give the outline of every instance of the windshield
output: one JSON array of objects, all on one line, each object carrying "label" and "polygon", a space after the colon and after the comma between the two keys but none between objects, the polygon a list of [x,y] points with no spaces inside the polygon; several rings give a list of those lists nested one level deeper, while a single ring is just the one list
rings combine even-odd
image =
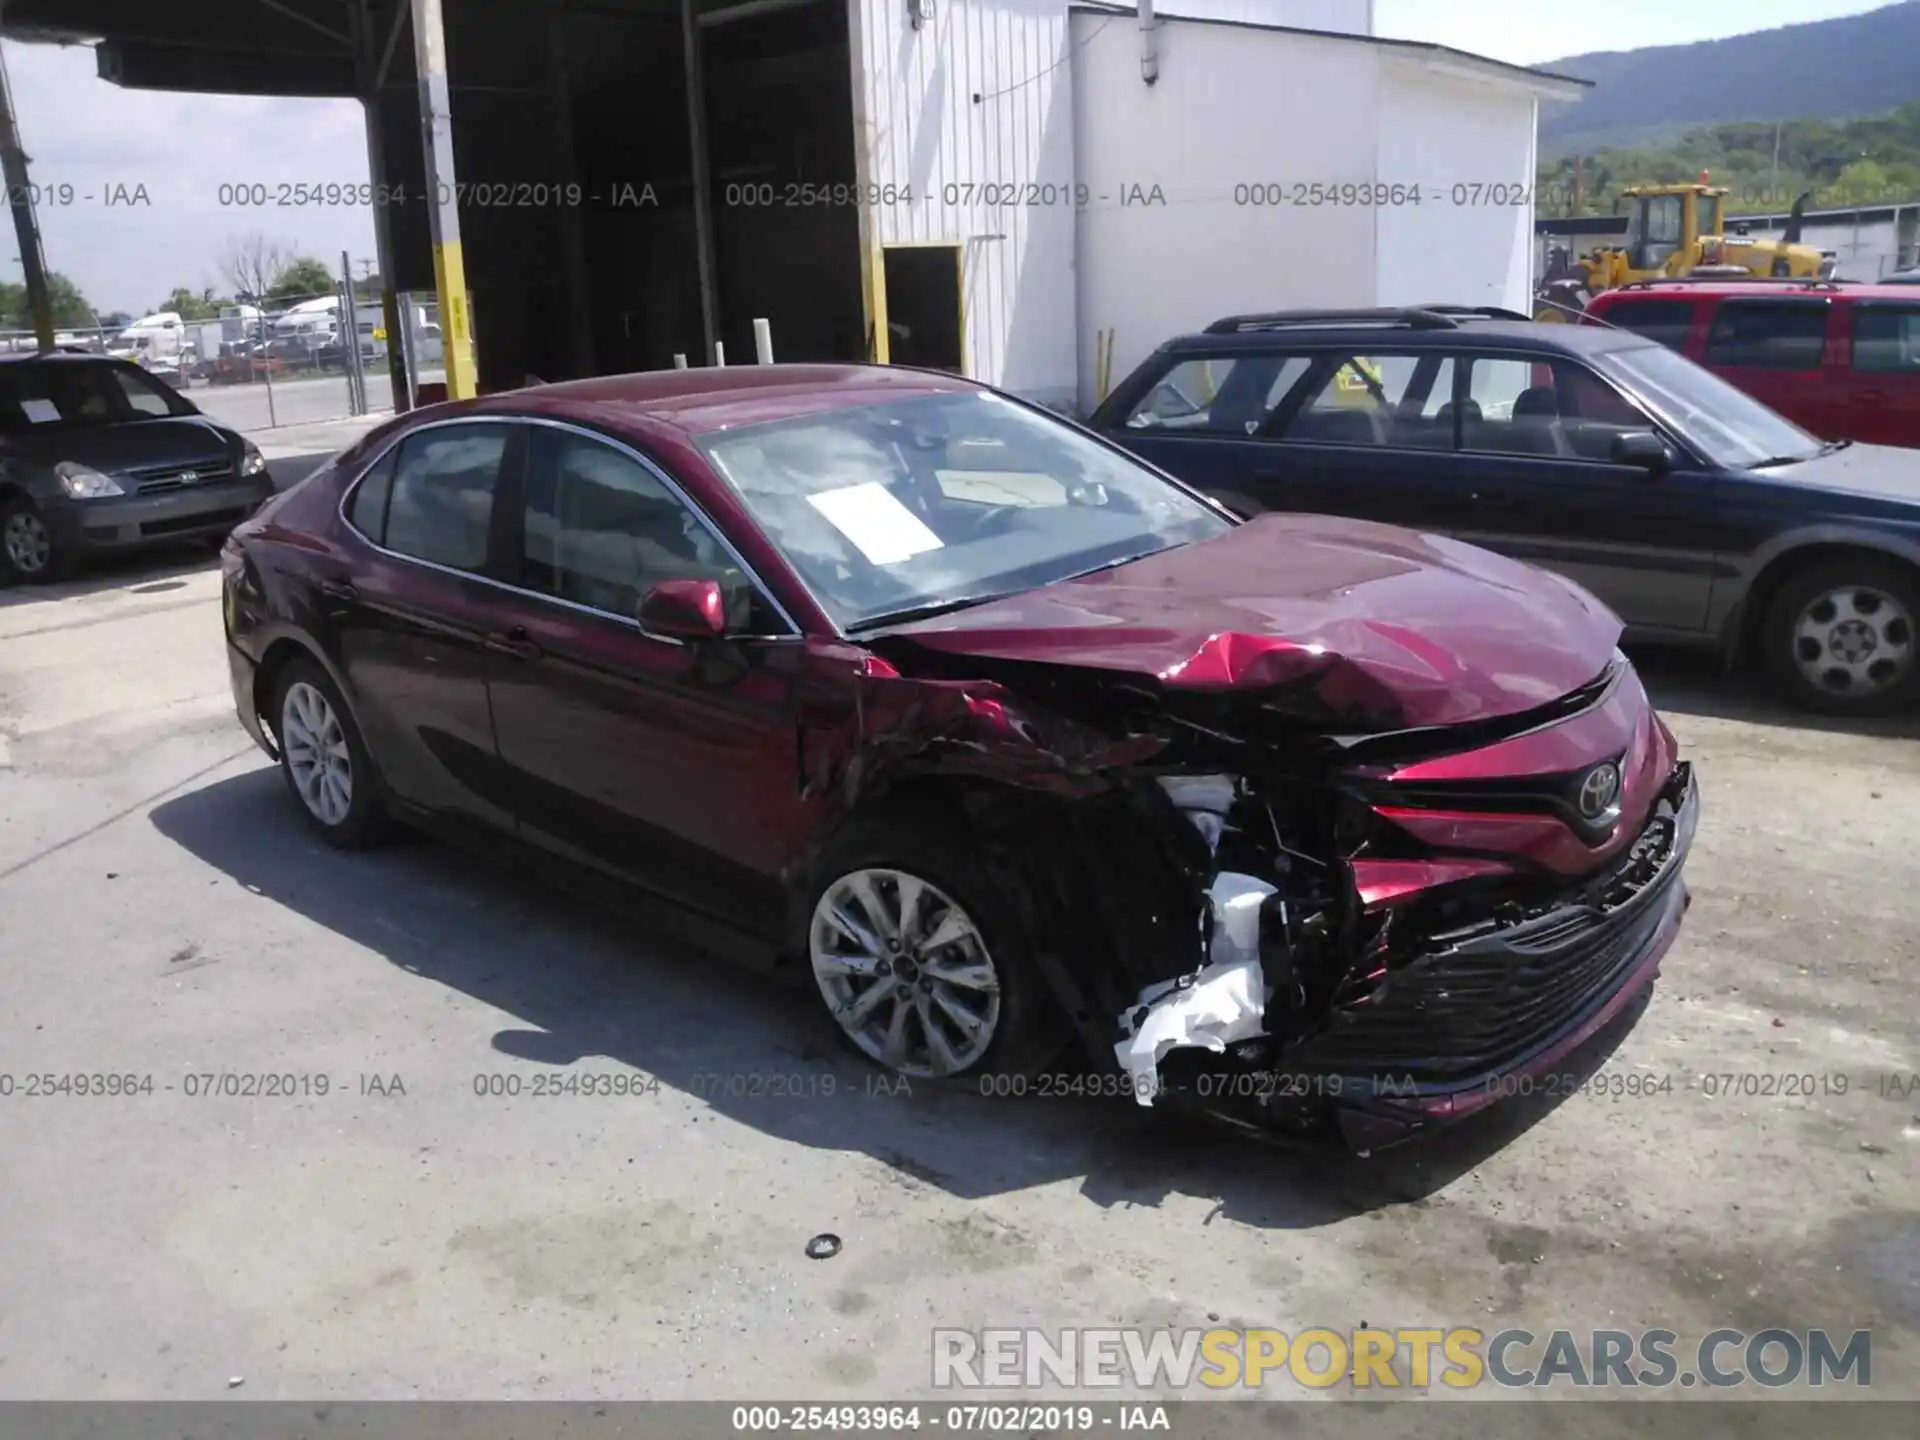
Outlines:
[{"label": "windshield", "polygon": [[1593,357],[1597,366],[1632,392],[1698,450],[1718,465],[1746,469],[1762,462],[1809,458],[1822,451],[1823,442],[1744,392],[1675,351],[1656,344],[1605,351]]},{"label": "windshield", "polygon": [[703,451],[841,627],[849,630],[1020,591],[1224,532],[1234,523],[1129,457],[1019,404],[983,392],[918,397],[721,432],[702,440]]},{"label": "windshield", "polygon": [[19,435],[53,430],[89,428],[199,413],[191,403],[136,366],[109,362],[54,361],[43,363],[20,361],[0,365],[0,433]]}]

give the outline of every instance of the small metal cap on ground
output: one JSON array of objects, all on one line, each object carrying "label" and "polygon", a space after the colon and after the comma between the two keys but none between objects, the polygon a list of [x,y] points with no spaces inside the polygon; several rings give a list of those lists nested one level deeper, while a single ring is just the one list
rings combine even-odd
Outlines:
[{"label": "small metal cap on ground", "polygon": [[839,1236],[829,1233],[821,1233],[810,1238],[806,1243],[805,1252],[808,1258],[818,1260],[830,1258],[839,1253],[842,1243]]}]

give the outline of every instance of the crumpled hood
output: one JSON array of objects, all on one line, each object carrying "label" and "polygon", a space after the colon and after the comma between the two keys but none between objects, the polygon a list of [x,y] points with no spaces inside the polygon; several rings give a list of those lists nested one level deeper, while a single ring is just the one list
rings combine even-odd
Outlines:
[{"label": "crumpled hood", "polygon": [[935,651],[1006,661],[1056,664],[1151,677],[1170,688],[1195,691],[1274,690],[1302,696],[1300,712],[1340,716],[1376,729],[1462,723],[1520,712],[1545,704],[1592,680],[1607,666],[1622,629],[1619,619],[1581,588],[1552,574],[1451,539],[1368,522],[1313,515],[1268,514],[1211,540],[889,631]]}]

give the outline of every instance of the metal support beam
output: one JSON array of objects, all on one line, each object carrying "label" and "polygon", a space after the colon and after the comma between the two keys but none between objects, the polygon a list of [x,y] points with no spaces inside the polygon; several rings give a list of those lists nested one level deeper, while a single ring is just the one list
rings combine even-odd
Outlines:
[{"label": "metal support beam", "polygon": [[[410,353],[404,348],[403,331],[410,317],[403,316],[398,305],[394,248],[392,241],[393,208],[386,206],[373,207],[376,260],[381,278],[383,325],[387,338],[388,375],[392,408],[399,414],[411,408],[412,381]],[[362,99],[366,123],[370,179],[376,194],[390,184],[387,170],[382,116],[377,96]]]},{"label": "metal support beam", "polygon": [[[595,371],[595,338],[588,282],[583,211],[580,205],[561,206],[558,219],[561,236],[561,268],[571,344],[571,365],[574,376],[589,376]],[[556,175],[563,185],[577,182],[576,148],[565,36],[566,13],[562,12],[548,16],[550,64],[548,97],[553,120]]]},{"label": "metal support beam", "polygon": [[335,41],[351,46],[354,38],[349,34],[338,31],[276,0],[257,0],[263,7],[294,21]]},{"label": "metal support beam", "polygon": [[373,79],[372,90],[377,91],[384,86],[401,33],[409,17],[410,11],[408,4],[402,3],[396,5],[393,19]]},{"label": "metal support beam", "polygon": [[449,400],[472,398],[477,392],[477,376],[460,235],[441,0],[410,0],[424,142],[426,199],[432,240],[446,378],[446,395]]},{"label": "metal support beam", "polygon": [[54,325],[49,282],[28,179],[28,161],[20,144],[4,59],[0,57],[0,169],[8,190],[30,312],[40,349],[51,350],[54,344]]},{"label": "metal support beam", "polygon": [[696,0],[682,0],[682,21],[688,106],[703,350],[711,363],[720,364],[719,352],[713,224],[712,187],[708,150],[701,48]]}]

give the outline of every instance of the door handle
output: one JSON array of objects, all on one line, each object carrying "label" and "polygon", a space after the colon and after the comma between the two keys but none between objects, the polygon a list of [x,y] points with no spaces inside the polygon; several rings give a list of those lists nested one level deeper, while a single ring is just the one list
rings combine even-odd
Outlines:
[{"label": "door handle", "polygon": [[538,659],[544,652],[542,647],[528,638],[527,632],[523,626],[515,626],[504,632],[491,632],[486,635],[483,642],[485,648],[495,653],[504,654],[527,660]]},{"label": "door handle", "polygon": [[339,609],[353,605],[358,599],[358,590],[351,582],[336,578],[326,578],[316,582],[315,588],[320,597],[326,602],[329,609]]}]

